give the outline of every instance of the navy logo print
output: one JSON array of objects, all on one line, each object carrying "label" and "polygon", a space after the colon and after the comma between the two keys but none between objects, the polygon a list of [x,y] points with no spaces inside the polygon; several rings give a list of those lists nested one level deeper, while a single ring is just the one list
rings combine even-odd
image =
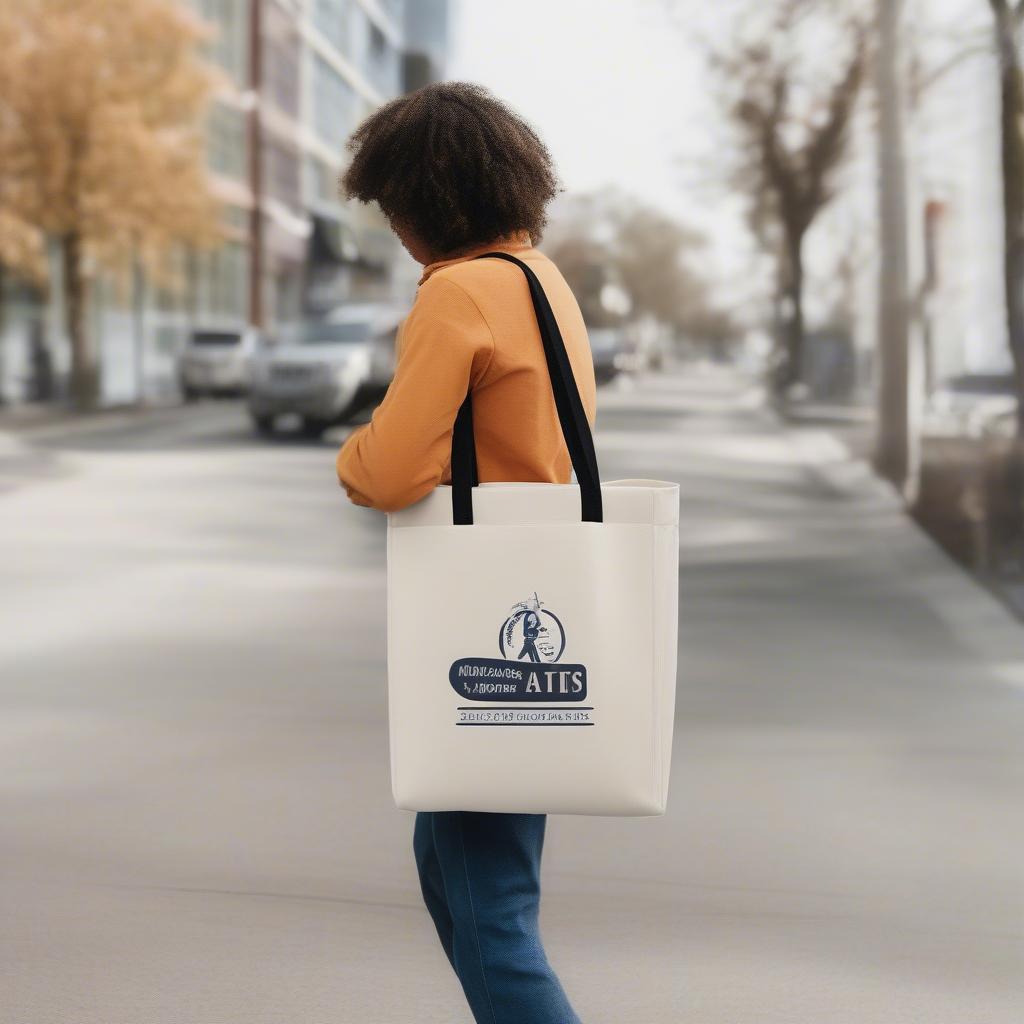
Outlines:
[{"label": "navy logo print", "polygon": [[587,675],[585,665],[560,662],[566,646],[566,634],[560,618],[535,594],[514,604],[501,626],[498,635],[498,647],[501,658],[471,657],[458,659],[450,666],[449,679],[453,688],[461,697],[478,701],[551,702],[572,703],[585,701],[587,693]]}]

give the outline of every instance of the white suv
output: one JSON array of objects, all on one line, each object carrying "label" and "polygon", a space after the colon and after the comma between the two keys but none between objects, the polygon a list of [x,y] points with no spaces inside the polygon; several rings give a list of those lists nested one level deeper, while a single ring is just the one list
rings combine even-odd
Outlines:
[{"label": "white suv", "polygon": [[377,304],[354,304],[337,308],[321,320],[306,321],[281,331],[275,344],[260,348],[250,362],[248,407],[255,428],[262,433],[271,434],[279,415],[298,414],[305,434],[316,437],[333,424],[345,422],[351,414],[384,394],[394,374],[396,332],[404,313],[394,307]]},{"label": "white suv", "polygon": [[251,328],[238,329],[201,329],[192,331],[179,359],[178,374],[181,392],[187,402],[205,394],[239,394],[246,389],[248,378],[248,362],[259,343],[258,332]]}]

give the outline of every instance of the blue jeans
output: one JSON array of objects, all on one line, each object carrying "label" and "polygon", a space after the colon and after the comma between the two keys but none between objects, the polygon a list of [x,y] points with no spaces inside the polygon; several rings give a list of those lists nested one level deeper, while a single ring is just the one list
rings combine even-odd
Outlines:
[{"label": "blue jeans", "polygon": [[441,944],[459,979],[477,1024],[580,1024],[545,956],[538,930],[540,865],[546,820],[545,815],[457,812],[419,812],[416,817],[413,845],[424,901],[435,925]]}]

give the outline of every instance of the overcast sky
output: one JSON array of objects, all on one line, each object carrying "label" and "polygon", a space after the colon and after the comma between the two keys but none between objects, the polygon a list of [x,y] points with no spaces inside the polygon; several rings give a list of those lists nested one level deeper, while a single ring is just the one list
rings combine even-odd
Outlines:
[{"label": "overcast sky", "polygon": [[708,202],[707,177],[714,174],[714,140],[707,129],[714,116],[702,75],[697,41],[722,24],[722,10],[735,6],[735,0],[717,0],[714,6],[694,0],[664,0],[455,0],[450,77],[481,82],[517,109],[536,127],[553,154],[568,191],[589,191],[612,185],[658,206],[715,237],[715,259],[723,271],[735,270],[748,250],[745,234],[737,228],[735,211]]},{"label": "overcast sky", "polygon": [[[562,178],[569,191],[588,191],[612,185],[646,200],[705,232],[712,248],[701,256],[702,267],[724,300],[742,304],[750,293],[753,246],[743,223],[740,198],[727,202],[716,182],[724,169],[723,138],[701,58],[701,40],[718,36],[741,8],[748,19],[759,8],[748,0],[453,0],[451,77],[481,82],[521,112],[539,131],[555,157]],[[996,109],[998,100],[983,94],[966,65],[935,88],[929,108],[918,113],[926,191],[955,196],[971,211],[965,218],[964,248],[975,271],[961,275],[969,333],[980,333],[986,350],[1000,349],[997,310],[998,267],[993,264],[999,240],[992,235],[998,162],[995,129],[982,115]],[[907,0],[907,24],[926,62],[943,63],[943,53],[985,40],[991,23],[987,0]],[[859,180],[854,219],[844,228],[853,239],[874,225],[873,157],[867,152]],[[805,251],[809,268],[829,278],[829,259],[844,246],[839,237],[815,230]]]},{"label": "overcast sky", "polygon": [[509,102],[535,125],[552,151],[566,185],[573,190],[590,190],[609,184],[647,195],[664,207],[685,212],[681,171],[677,165],[684,130],[698,106],[700,87],[694,62],[686,57],[686,34],[671,24],[661,0],[517,0],[515,4],[461,0],[456,6],[451,77],[480,81]]},{"label": "overcast sky", "polygon": [[[707,203],[695,193],[694,183],[714,172],[716,140],[710,134],[715,112],[703,74],[699,40],[719,33],[742,4],[732,0],[453,0],[453,50],[449,77],[480,81],[514,106],[537,127],[554,154],[565,183],[571,190],[590,190],[610,183],[644,196],[681,216],[702,216]],[[989,14],[984,0],[910,0],[908,10],[912,15],[916,4],[927,6],[930,24],[965,27],[966,15],[974,12],[984,22]]]}]

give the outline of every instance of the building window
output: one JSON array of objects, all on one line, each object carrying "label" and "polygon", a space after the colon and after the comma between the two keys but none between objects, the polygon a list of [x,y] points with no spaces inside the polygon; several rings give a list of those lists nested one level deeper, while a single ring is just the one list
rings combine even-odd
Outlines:
[{"label": "building window", "polygon": [[392,19],[399,23],[401,22],[404,12],[404,0],[381,0],[381,5],[386,12],[390,15]]},{"label": "building window", "polygon": [[314,128],[322,140],[340,150],[344,144],[353,122],[355,94],[350,85],[321,57],[316,56],[313,70],[313,84]]},{"label": "building window", "polygon": [[248,0],[194,0],[195,7],[202,18],[213,24],[216,32],[207,49],[210,58],[228,72],[237,84],[247,85],[249,80],[247,33],[248,20],[247,16]]},{"label": "building window", "polygon": [[208,166],[215,172],[237,179],[245,179],[247,171],[248,138],[245,114],[241,112],[218,103],[213,103],[210,109],[207,122],[207,152]]},{"label": "building window", "polygon": [[320,158],[307,154],[305,168],[307,197],[310,202],[318,205],[339,203],[339,188],[338,184],[339,172],[332,166]]},{"label": "building window", "polygon": [[303,276],[301,269],[290,267],[279,269],[268,277],[265,283],[266,292],[270,297],[270,317],[275,325],[299,320],[301,314],[301,307]]},{"label": "building window", "polygon": [[365,70],[373,83],[386,97],[395,94],[399,91],[399,59],[397,51],[392,47],[384,34],[375,24],[370,27],[368,52]]},{"label": "building window", "polygon": [[266,97],[281,111],[295,118],[299,117],[299,52],[297,40],[293,37],[265,39],[263,44],[264,60],[264,89]]},{"label": "building window", "polygon": [[173,250],[167,258],[165,272],[166,276],[161,276],[149,279],[151,283],[154,309],[162,313],[174,313],[187,311],[189,307],[188,280],[188,252],[186,248],[182,247]]},{"label": "building window", "polygon": [[227,241],[216,249],[196,253],[195,263],[196,303],[197,319],[201,325],[204,321],[245,320],[248,312],[248,247],[239,241]]},{"label": "building window", "polygon": [[356,2],[350,8],[350,34],[348,55],[351,60],[361,70],[365,69],[368,50],[371,23],[366,11]]},{"label": "building window", "polygon": [[312,12],[313,22],[315,26],[320,32],[337,50],[341,54],[346,54],[348,42],[348,20],[350,0],[314,0]]},{"label": "building window", "polygon": [[294,207],[301,206],[300,160],[299,154],[292,148],[276,140],[268,140],[263,146],[264,173],[267,191],[272,196]]}]

